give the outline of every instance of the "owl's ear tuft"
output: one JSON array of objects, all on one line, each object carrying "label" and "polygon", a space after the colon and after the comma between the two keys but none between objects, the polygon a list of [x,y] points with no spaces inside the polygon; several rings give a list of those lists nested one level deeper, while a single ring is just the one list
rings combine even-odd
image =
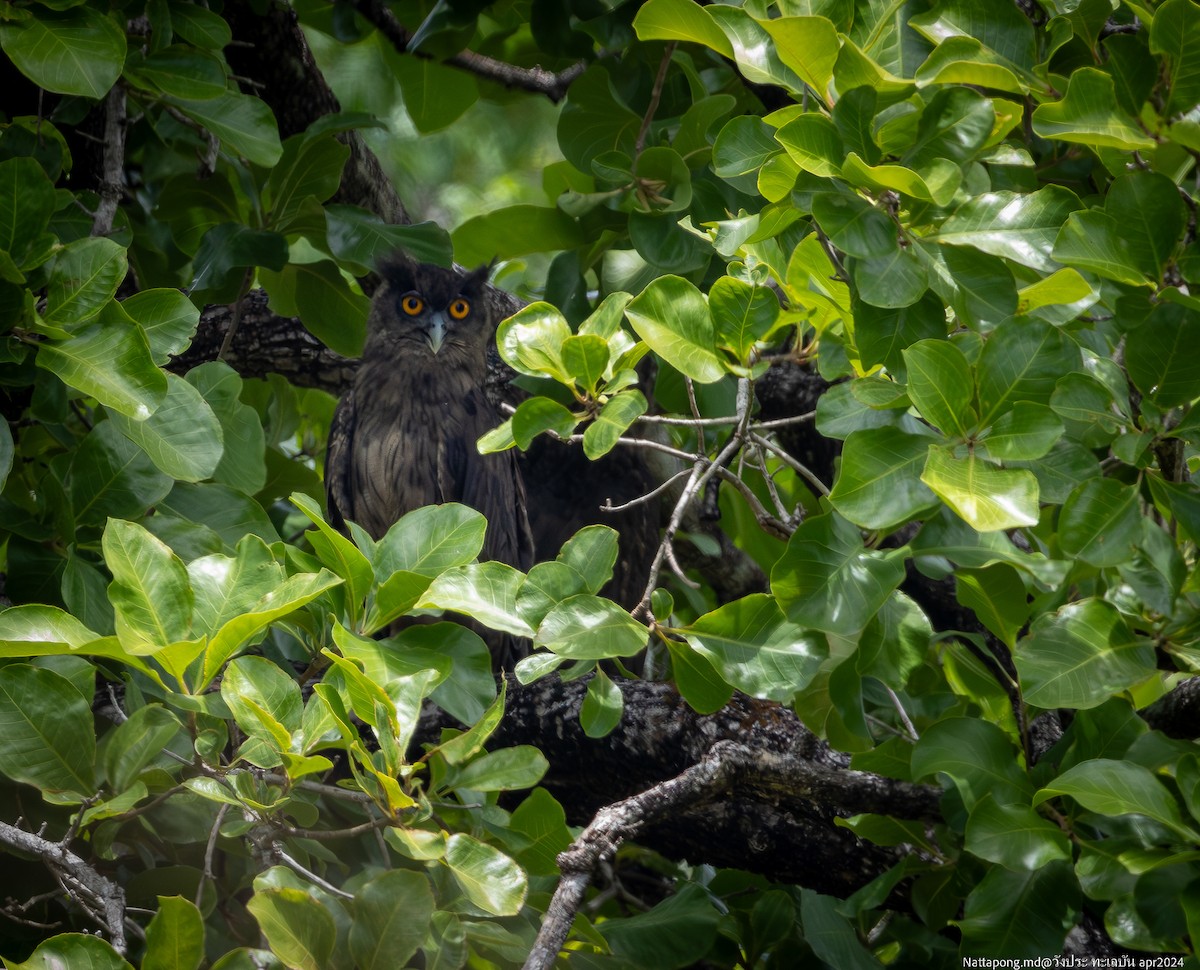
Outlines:
[{"label": "owl's ear tuft", "polygon": [[487,284],[490,273],[496,261],[492,261],[479,267],[463,276],[463,281],[460,292],[464,295],[477,297],[483,292]]},{"label": "owl's ear tuft", "polygon": [[380,258],[377,263],[377,272],[395,291],[406,292],[414,289],[416,264],[413,259],[401,250],[397,250]]}]

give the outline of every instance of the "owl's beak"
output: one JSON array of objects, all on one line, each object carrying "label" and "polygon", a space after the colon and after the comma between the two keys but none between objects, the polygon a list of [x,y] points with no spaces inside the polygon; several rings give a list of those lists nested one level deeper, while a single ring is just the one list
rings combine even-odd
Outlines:
[{"label": "owl's beak", "polygon": [[438,353],[444,341],[446,333],[446,320],[444,314],[439,312],[432,315],[426,334],[427,343],[434,354]]}]

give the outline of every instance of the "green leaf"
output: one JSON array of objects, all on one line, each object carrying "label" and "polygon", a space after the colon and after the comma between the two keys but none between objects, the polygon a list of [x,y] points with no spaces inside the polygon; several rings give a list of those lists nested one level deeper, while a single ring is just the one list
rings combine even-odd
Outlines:
[{"label": "green leaf", "polygon": [[671,658],[671,667],[675,682],[681,695],[698,714],[709,714],[721,709],[729,702],[734,689],[715,670],[710,662],[694,650],[685,645],[668,640],[667,644]]},{"label": "green leaf", "polygon": [[280,160],[283,151],[274,116],[265,102],[258,98],[232,91],[227,91],[219,97],[201,100],[169,97],[165,99],[216,136],[229,151],[265,168],[271,168]]},{"label": "green leaf", "polygon": [[1017,764],[1017,752],[1012,739],[997,725],[976,718],[949,717],[935,723],[926,729],[912,750],[912,780],[917,781],[934,774],[943,774],[952,781],[967,809],[971,811],[985,798],[994,799],[995,804],[1004,805],[1028,803],[1031,787],[1025,773]]},{"label": "green leaf", "polygon": [[1057,266],[1051,254],[1061,227],[1071,213],[1081,209],[1082,205],[1074,193],[1058,186],[1050,185],[1030,193],[1018,193],[1009,191],[989,192],[971,197],[943,223],[934,237],[941,244],[972,247],[995,256],[1002,257],[1045,273],[1053,271]]},{"label": "green leaf", "polygon": [[204,959],[205,928],[201,914],[194,903],[179,896],[158,896],[159,909],[146,928],[146,949],[141,964],[141,970],[198,970]]},{"label": "green leaf", "polygon": [[175,714],[160,705],[155,704],[139,708],[107,736],[103,752],[103,764],[104,774],[113,791],[120,792],[132,785],[144,768],[160,757],[163,751],[183,728]]},{"label": "green leaf", "polygon": [[154,288],[141,291],[122,301],[121,309],[144,331],[154,362],[160,366],[166,364],[171,356],[180,353],[189,345],[199,323],[200,311],[183,293],[173,289]]},{"label": "green leaf", "polygon": [[982,8],[970,0],[945,0],[934,8],[910,19],[910,25],[935,45],[956,37],[972,37],[979,41],[983,49],[992,53],[996,58],[1023,72],[1033,67],[1035,58],[1035,33],[1030,21],[1015,7]]},{"label": "green leaf", "polygon": [[756,172],[771,158],[779,153],[780,145],[776,142],[774,130],[759,117],[744,115],[731,119],[720,131],[713,146],[713,171],[720,177],[730,179]]},{"label": "green leaf", "polygon": [[91,7],[84,5],[61,11],[38,9],[35,15],[25,10],[26,16],[0,25],[0,45],[19,70],[40,87],[52,92],[98,99],[104,97],[120,75],[126,54],[126,42],[124,30],[114,19]]},{"label": "green leaf", "polygon": [[1184,821],[1178,801],[1162,782],[1146,767],[1132,762],[1107,759],[1093,759],[1071,767],[1037,792],[1033,800],[1034,806],[1054,797],[1069,796],[1085,809],[1104,815],[1117,816],[1132,814],[1144,815],[1161,823],[1192,842],[1200,840],[1200,835]]},{"label": "green leaf", "polygon": [[974,157],[991,135],[995,122],[995,113],[991,99],[968,87],[950,86],[939,90],[924,108],[919,119],[915,143],[901,158],[903,164],[919,172],[937,160],[946,160],[961,165]]},{"label": "green leaf", "polygon": [[47,291],[47,302],[44,317],[47,322],[69,327],[92,319],[106,306],[115,294],[127,271],[127,261],[125,249],[114,241],[101,237],[90,236],[70,243],[58,254],[52,270]]},{"label": "green leaf", "polygon": [[407,963],[427,936],[434,909],[434,900],[427,877],[419,872],[397,869],[381,872],[358,889],[353,902],[353,919],[350,925],[349,947],[356,965],[364,970],[386,970]]},{"label": "green leaf", "polygon": [[907,392],[909,398],[924,418],[948,436],[965,437],[974,423],[974,383],[969,363],[960,349],[955,344],[943,340],[922,340],[906,348],[903,353],[907,377]]},{"label": "green leaf", "polygon": [[1133,252],[1118,223],[1106,213],[1098,210],[1090,210],[1071,214],[1058,236],[1053,251],[1053,259],[1116,281],[1133,285],[1144,285],[1148,281],[1138,266],[1141,261]]},{"label": "green leaf", "polygon": [[569,374],[590,394],[594,394],[609,367],[609,347],[606,339],[596,334],[581,334],[568,337],[562,341],[561,354],[563,364]]},{"label": "green leaf", "polygon": [[1091,305],[1097,295],[1091,284],[1079,273],[1071,268],[1061,268],[1042,280],[1019,289],[1018,314],[1031,313],[1046,306]]},{"label": "green leaf", "polygon": [[1131,559],[1133,544],[1141,538],[1141,514],[1137,488],[1112,479],[1098,478],[1083,482],[1074,490],[1063,505],[1059,518],[1058,533],[1063,553],[1097,567],[1118,565]]},{"label": "green leaf", "polygon": [[409,225],[395,225],[386,222],[374,213],[356,206],[336,204],[324,205],[329,249],[342,265],[359,275],[378,265],[381,258],[402,247],[415,258],[447,267],[452,261],[452,247],[448,233],[435,223],[425,222]]},{"label": "green leaf", "polygon": [[1077,878],[1068,862],[1053,862],[1033,872],[1013,872],[1003,868],[993,868],[972,890],[965,903],[964,917],[955,922],[963,934],[962,954],[986,958],[999,953],[1032,960],[1047,953],[1061,951],[1067,933],[1078,919],[1080,896]]},{"label": "green leaf", "polygon": [[839,47],[838,33],[832,22],[822,16],[784,16],[759,21],[774,42],[775,51],[782,63],[793,70],[823,101],[829,97],[828,89],[832,80]]},{"label": "green leaf", "polygon": [[627,305],[626,314],[638,335],[662,358],[686,376],[702,383],[714,382],[725,376],[727,370],[714,348],[715,338],[713,322],[703,296],[693,284],[677,276],[664,276],[656,279]]},{"label": "green leaf", "polygon": [[745,9],[724,5],[709,6],[709,13],[723,31],[733,47],[733,56],[742,74],[752,83],[775,84],[783,87],[798,97],[803,93],[804,82],[780,57],[773,39],[767,30],[766,23],[753,19]]},{"label": "green leaf", "polygon": [[62,933],[41,942],[26,961],[20,963],[6,961],[7,970],[59,970],[66,967],[80,967],[89,970],[133,970],[132,965],[121,957],[108,942],[98,937],[75,933]]},{"label": "green leaf", "polygon": [[531,843],[517,854],[518,862],[532,875],[558,875],[557,856],[571,844],[572,836],[566,824],[565,812],[559,803],[544,789],[538,787],[512,812],[510,829],[524,836]]},{"label": "green leaf", "polygon": [[350,149],[329,133],[314,137],[305,132],[290,137],[283,143],[281,157],[269,174],[263,193],[263,203],[269,214],[268,226],[278,229],[286,225],[288,219],[296,215],[309,198],[323,203],[338,190],[344,165],[350,154]]},{"label": "green leaf", "polygon": [[825,658],[828,648],[823,637],[805,633],[804,628],[788,621],[773,597],[763,594],[751,594],[703,615],[681,632],[695,651],[707,659],[726,682],[751,696],[789,702],[795,692],[807,686]]},{"label": "green leaf", "polygon": [[402,570],[433,578],[448,569],[471,562],[482,549],[487,522],[480,512],[455,502],[437,506],[427,506],[407,514],[395,523],[375,547],[373,565],[377,577],[388,577],[393,571]]},{"label": "green leaf", "polygon": [[223,455],[223,435],[221,426],[215,414],[196,388],[186,380],[171,373],[166,373],[167,395],[152,415],[142,420],[135,420],[115,410],[109,417],[122,433],[141,448],[164,473],[177,480],[195,482],[211,477]]},{"label": "green leaf", "polygon": [[260,491],[266,483],[265,436],[260,418],[253,408],[241,402],[242,378],[223,361],[212,361],[199,365],[187,373],[186,380],[200,392],[220,426],[222,448],[220,460],[211,474],[213,478],[251,495]]},{"label": "green leaf", "polygon": [[581,529],[563,544],[556,558],[556,562],[566,565],[579,577],[585,592],[597,594],[612,577],[619,549],[619,535],[614,529],[603,525],[591,525]]},{"label": "green leaf", "polygon": [[284,751],[289,750],[292,735],[300,729],[304,707],[299,685],[273,662],[264,657],[237,657],[227,665],[222,675],[221,696],[233,714],[238,725],[249,737],[263,739]]},{"label": "green leaf", "polygon": [[800,626],[846,636],[856,633],[864,628],[904,577],[903,554],[866,551],[857,528],[838,515],[831,513],[807,519],[793,534],[784,553],[771,571],[772,591],[789,619]]},{"label": "green leaf", "polygon": [[855,152],[850,152],[846,157],[842,167],[842,176],[856,186],[877,191],[890,190],[941,206],[948,205],[952,200],[962,181],[962,172],[958,165],[947,159],[935,158],[928,161],[920,172],[898,164],[866,165]]},{"label": "green leaf", "polygon": [[853,924],[840,910],[843,905],[838,899],[803,889],[801,893],[800,919],[804,928],[804,939],[824,964],[846,970],[876,970],[881,965],[860,938]]},{"label": "green leaf", "polygon": [[928,454],[930,439],[889,428],[855,430],[845,441],[838,478],[829,497],[832,504],[843,517],[863,528],[889,531],[934,506],[938,499],[920,479]]},{"label": "green leaf", "polygon": [[141,526],[124,520],[110,519],[101,539],[105,561],[114,578],[108,593],[116,611],[116,632],[127,648],[156,647],[161,648],[188,637],[193,605],[193,595],[184,565],[167,546]]},{"label": "green leaf", "polygon": [[136,518],[169,493],[173,483],[171,479],[159,471],[140,448],[121,434],[114,421],[102,421],[84,438],[72,457],[68,482],[68,490],[76,519],[78,523],[101,524],[110,516]]},{"label": "green leaf", "polygon": [[356,292],[330,259],[311,263],[288,263],[277,276],[260,272],[272,300],[272,307],[283,313],[293,309],[288,297],[293,301],[295,313],[310,332],[334,351],[348,357],[361,356],[371,302],[360,293]]},{"label": "green leaf", "polygon": [[12,780],[51,792],[63,792],[86,797],[94,792],[95,731],[89,698],[85,699],[71,682],[55,671],[20,663],[12,663],[0,668],[0,730],[5,741],[0,747],[0,770]]},{"label": "green leaf", "polygon": [[1014,320],[1000,326],[987,338],[976,366],[981,426],[988,426],[1020,400],[1047,405],[1057,382],[1063,375],[1080,368],[1080,356],[1077,348],[1069,342],[1057,328],[1039,321],[1022,321]]},{"label": "green leaf", "polygon": [[1150,51],[1163,56],[1170,62],[1169,83],[1165,113],[1190,112],[1200,100],[1200,17],[1192,0],[1168,0],[1155,11],[1150,33]]},{"label": "green leaf", "polygon": [[733,353],[739,362],[745,363],[756,342],[764,338],[772,328],[780,312],[778,300],[769,287],[753,285],[729,276],[723,276],[712,285],[709,294],[709,308],[718,341]]},{"label": "green leaf", "polygon": [[520,571],[500,562],[485,562],[447,568],[439,574],[415,605],[422,609],[436,608],[452,610],[470,616],[491,628],[527,638],[533,634],[532,628],[521,618],[516,605],[518,591],[525,577]]},{"label": "green leaf", "polygon": [[698,883],[684,883],[679,891],[650,910],[631,917],[604,921],[597,927],[616,956],[640,966],[653,967],[657,970],[670,970],[694,965],[708,953],[716,937],[720,915],[705,890]]},{"label": "green leaf", "polygon": [[568,386],[573,385],[573,377],[563,360],[563,344],[572,337],[570,327],[560,312],[548,303],[534,302],[502,321],[497,331],[496,342],[501,355],[508,364],[520,373],[539,378],[548,376]]},{"label": "green leaf", "polygon": [[1030,91],[1029,84],[1022,80],[1009,61],[984,46],[975,36],[948,36],[932,51],[916,73],[916,81],[922,86],[932,84],[967,84],[1025,95]]},{"label": "green leaf", "polygon": [[1134,151],[1153,149],[1155,143],[1124,112],[1117,103],[1112,77],[1098,69],[1085,67],[1075,70],[1070,75],[1066,94],[1060,101],[1041,104],[1032,113],[1032,129],[1039,137],[1087,145]]},{"label": "green leaf", "polygon": [[401,56],[390,60],[401,90],[404,108],[418,132],[423,134],[444,129],[455,121],[480,98],[478,83],[471,74],[442,64],[433,59]]},{"label": "green leaf", "polygon": [[975,807],[967,824],[964,847],[974,855],[999,864],[1012,871],[1037,870],[1052,862],[1071,859],[1070,844],[1066,834],[1055,824],[1024,805],[999,805],[989,796],[985,796]]},{"label": "green leaf", "polygon": [[921,480],[971,526],[982,533],[1037,524],[1039,516],[1037,480],[1031,472],[1023,469],[1000,469],[982,459],[973,450],[964,457],[956,457],[952,449],[936,445],[930,447]]},{"label": "green leaf", "polygon": [[56,206],[55,188],[42,168],[32,157],[16,157],[0,161],[0,250],[10,254],[19,264],[38,238],[46,229]]},{"label": "green leaf", "polygon": [[1200,316],[1177,304],[1164,303],[1157,306],[1147,319],[1127,336],[1126,363],[1129,375],[1138,389],[1161,407],[1168,408],[1187,403],[1200,396],[1200,368],[1196,367],[1193,355],[1200,339]]},{"label": "green leaf", "polygon": [[841,165],[846,156],[845,146],[834,123],[820,113],[807,113],[800,115],[781,126],[775,133],[775,137],[800,169],[821,177],[833,177],[841,174]]},{"label": "green leaf", "polygon": [[849,255],[865,258],[882,258],[893,254],[898,248],[897,227],[887,215],[856,195],[826,193],[815,194],[812,203],[813,216],[836,248]]},{"label": "green leaf", "polygon": [[297,970],[323,970],[330,965],[337,933],[336,925],[333,918],[323,905],[305,891],[293,888],[258,888],[266,876],[260,876],[255,880],[256,891],[245,906],[257,921],[271,949],[287,967]]},{"label": "green leaf", "polygon": [[568,437],[572,434],[581,419],[560,403],[549,398],[541,397],[534,397],[521,402],[511,417],[511,434],[514,444],[523,450],[528,450],[534,438],[541,433],[549,431],[563,438]]},{"label": "green leaf", "polygon": [[[1165,266],[1171,258],[1184,230],[1187,217],[1177,186],[1171,179],[1157,172],[1137,171],[1121,175],[1112,182],[1105,199],[1105,211],[1116,223],[1130,253],[1144,274],[1156,280],[1161,278]],[[1196,20],[1197,55],[1200,59],[1200,16]]]},{"label": "green leaf", "polygon": [[1133,687],[1154,673],[1154,649],[1150,642],[1134,635],[1117,609],[1103,600],[1092,598],[1068,604],[1056,612],[1039,617],[1026,637],[1018,645],[1015,658],[1024,698],[1029,704],[1048,709],[1063,707],[1084,709],[1098,706],[1115,694]]},{"label": "green leaf", "polygon": [[956,585],[955,595],[959,603],[973,611],[980,622],[1012,649],[1030,610],[1026,588],[1015,568],[1007,563],[995,563],[979,569],[959,569],[955,571]]},{"label": "green leaf", "polygon": [[584,453],[589,460],[594,460],[608,453],[633,423],[647,411],[648,404],[644,395],[636,389],[627,389],[612,397],[604,406],[584,431],[583,440]]},{"label": "green leaf", "polygon": [[848,267],[853,282],[863,303],[874,307],[894,309],[907,308],[918,302],[927,290],[929,282],[928,273],[924,264],[911,247],[900,247],[893,254],[877,258],[852,260]]},{"label": "green leaf", "polygon": [[598,669],[589,681],[580,713],[580,722],[586,735],[593,738],[601,738],[607,736],[620,722],[624,706],[624,697],[620,690],[605,673],[602,669]]},{"label": "green leaf", "polygon": [[454,879],[471,903],[489,913],[498,916],[512,916],[519,912],[524,902],[527,889],[527,875],[509,856],[499,850],[464,833],[454,833],[447,841],[445,861]]},{"label": "green leaf", "polygon": [[521,203],[503,208],[469,219],[451,233],[456,261],[471,266],[486,263],[494,259],[507,259],[535,252],[550,252],[575,248],[585,242],[579,224],[560,209]]},{"label": "green leaf", "polygon": [[534,787],[549,768],[547,760],[537,748],[529,745],[520,745],[487,753],[472,760],[449,779],[449,786],[481,792],[506,791]]},{"label": "green leaf", "polygon": [[535,644],[546,647],[559,656],[579,660],[594,660],[635,655],[646,646],[647,629],[623,609],[611,601],[591,594],[581,593],[566,599],[552,608],[539,625],[534,640]]},{"label": "green leaf", "polygon": [[945,338],[947,327],[944,304],[931,292],[910,305],[894,309],[882,308],[865,303],[857,304],[854,311],[855,339],[861,361],[866,368],[882,363],[892,371],[903,367],[902,350],[921,339]]},{"label": "green leaf", "polygon": [[703,7],[699,7],[690,0],[648,0],[638,11],[633,22],[634,30],[640,40],[672,40],[697,43],[708,47],[728,58],[733,59],[733,49],[725,35]]},{"label": "green leaf", "polygon": [[1063,435],[1064,427],[1056,412],[1047,406],[1026,401],[1019,401],[1011,409],[995,420],[982,439],[991,457],[1001,460],[1032,460],[1044,457]]}]

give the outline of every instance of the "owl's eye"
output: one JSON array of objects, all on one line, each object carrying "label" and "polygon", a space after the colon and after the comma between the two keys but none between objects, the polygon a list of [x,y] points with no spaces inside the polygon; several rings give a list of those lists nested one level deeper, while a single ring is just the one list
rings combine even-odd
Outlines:
[{"label": "owl's eye", "polygon": [[415,316],[419,314],[423,311],[425,305],[423,300],[418,296],[414,294],[407,294],[401,300],[401,308],[408,316]]},{"label": "owl's eye", "polygon": [[451,317],[457,320],[462,320],[469,314],[471,309],[469,301],[460,297],[452,301],[448,307],[448,311]]}]

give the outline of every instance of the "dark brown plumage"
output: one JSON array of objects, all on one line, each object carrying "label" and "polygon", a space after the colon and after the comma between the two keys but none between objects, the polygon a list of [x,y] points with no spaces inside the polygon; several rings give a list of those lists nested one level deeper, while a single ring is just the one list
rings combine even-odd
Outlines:
[{"label": "dark brown plumage", "polygon": [[[352,520],[378,540],[399,517],[423,505],[460,502],[482,512],[489,522],[481,559],[500,561],[526,571],[534,561],[524,489],[513,452],[479,455],[475,442],[503,419],[485,395],[486,354],[496,326],[486,297],[487,268],[465,274],[396,257],[380,268],[383,284],[374,294],[363,357],[351,389],[340,399],[330,430],[325,477],[329,520],[340,528]],[[514,657],[498,658],[497,651],[511,654],[511,646],[489,638],[497,664],[507,665]]]}]

